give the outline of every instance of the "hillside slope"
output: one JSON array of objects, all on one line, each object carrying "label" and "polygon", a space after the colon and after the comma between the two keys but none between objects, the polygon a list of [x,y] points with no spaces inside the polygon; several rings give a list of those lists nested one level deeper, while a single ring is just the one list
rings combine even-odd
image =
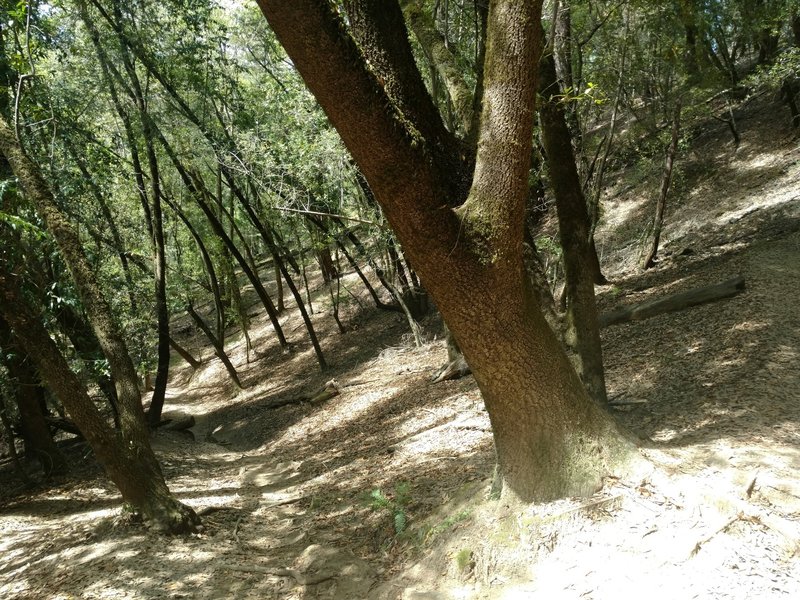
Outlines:
[{"label": "hillside slope", "polygon": [[[488,497],[493,455],[489,422],[472,378],[430,386],[427,378],[446,356],[441,339],[415,349],[409,342],[402,317],[351,303],[344,308],[345,336],[334,330],[322,288],[317,293],[315,323],[334,370],[319,374],[311,349],[300,343],[289,357],[280,354],[264,316],[257,316],[252,336],[257,350],[248,364],[242,339],[232,331],[228,346],[247,388],[238,393],[200,337],[183,339],[206,362],[196,374],[175,362],[166,409],[196,415],[193,440],[176,433],[159,432],[154,439],[172,490],[204,514],[204,532],[170,541],[123,521],[114,490],[77,449],[73,457],[81,476],[46,487],[6,495],[0,518],[0,596],[7,598],[535,598],[624,598],[642,595],[669,598],[790,598],[800,596],[800,369],[800,312],[795,301],[800,287],[800,146],[785,128],[775,105],[752,104],[741,123],[742,143],[738,149],[725,139],[724,125],[710,123],[681,160],[684,178],[668,205],[660,264],[644,275],[637,270],[642,234],[654,203],[652,179],[633,184],[631,173],[621,172],[606,196],[598,243],[611,285],[596,290],[604,311],[743,274],[748,288],[735,298],[639,322],[608,327],[603,333],[609,391],[620,419],[643,440],[643,452],[657,468],[641,482],[610,479],[592,500],[562,501],[516,514]],[[335,376],[342,393],[321,405],[305,402],[270,408],[274,403],[307,395]],[[291,310],[282,316],[283,329],[299,339],[301,322]],[[351,274],[344,285],[359,290]]]}]

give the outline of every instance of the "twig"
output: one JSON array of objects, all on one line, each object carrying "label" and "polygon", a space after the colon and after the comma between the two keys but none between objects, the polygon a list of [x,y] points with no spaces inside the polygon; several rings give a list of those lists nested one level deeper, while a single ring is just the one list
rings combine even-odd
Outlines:
[{"label": "twig", "polygon": [[235,524],[233,532],[233,537],[237,545],[241,544],[240,543],[240,540],[238,534],[238,530],[241,522],[243,518],[244,517],[240,515]]},{"label": "twig", "polygon": [[717,535],[725,531],[736,522],[746,517],[741,511],[733,517],[728,520],[720,527],[704,538],[696,542],[689,555],[690,558],[696,555],[700,550],[702,546],[712,540]]}]

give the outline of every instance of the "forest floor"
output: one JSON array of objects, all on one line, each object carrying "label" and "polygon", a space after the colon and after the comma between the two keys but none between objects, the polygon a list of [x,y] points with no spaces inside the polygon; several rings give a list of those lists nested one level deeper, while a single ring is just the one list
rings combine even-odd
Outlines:
[{"label": "forest floor", "polygon": [[[193,436],[160,430],[153,439],[172,491],[204,515],[202,533],[168,539],[122,519],[118,495],[80,445],[70,447],[74,475],[22,490],[6,460],[0,469],[0,597],[37,599],[98,598],[422,599],[623,598],[799,598],[800,586],[800,308],[800,144],[775,117],[785,109],[761,103],[741,115],[742,144],[735,149],[718,123],[694,137],[691,153],[678,159],[683,178],[670,199],[659,264],[644,274],[637,269],[644,230],[653,209],[658,174],[637,184],[634,172],[622,172],[604,200],[604,220],[597,239],[611,285],[596,289],[603,311],[743,275],[747,289],[734,298],[638,322],[610,326],[603,331],[608,387],[619,420],[643,439],[642,453],[655,465],[645,480],[608,479],[594,497],[512,510],[488,495],[494,454],[488,419],[472,377],[433,385],[428,380],[447,355],[435,321],[425,323],[430,339],[423,347],[413,347],[402,316],[374,310],[363,297],[341,307],[347,334],[336,331],[325,289],[318,289],[313,318],[332,369],[320,374],[296,311],[286,311],[280,322],[295,345],[291,354],[281,355],[264,315],[254,315],[249,363],[241,337],[232,332],[227,344],[246,387],[237,391],[212,353],[181,319],[175,324],[177,335],[204,364],[195,372],[175,361],[165,410],[194,414]],[[342,393],[321,404],[305,402],[270,408],[276,402],[308,396],[334,377]],[[359,296],[357,279],[347,274],[342,283]]]}]

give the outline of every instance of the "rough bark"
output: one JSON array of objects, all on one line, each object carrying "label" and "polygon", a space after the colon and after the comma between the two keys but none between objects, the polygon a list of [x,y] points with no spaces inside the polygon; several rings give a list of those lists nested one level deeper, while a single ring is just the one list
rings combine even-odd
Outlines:
[{"label": "rough bark", "polygon": [[124,502],[153,528],[170,533],[193,531],[200,521],[192,509],[178,502],[169,492],[157,461],[149,445],[144,417],[141,412],[139,431],[144,434],[141,440],[125,439],[122,430],[116,431],[108,425],[63,357],[41,322],[22,298],[17,288],[15,277],[3,263],[0,267],[0,311],[7,320],[20,344],[36,362],[39,373],[49,389],[56,395],[91,446],[97,458],[121,493]]},{"label": "rough bark", "polygon": [[[369,56],[370,67],[380,82],[388,97],[398,109],[398,115],[423,138],[430,142],[430,156],[439,169],[448,169],[456,173],[464,173],[459,158],[459,143],[453,134],[447,130],[441,117],[428,93],[414,61],[402,12],[396,0],[388,2],[381,0],[347,0],[345,4],[351,24],[351,31],[356,40]],[[465,188],[468,184],[468,178],[452,178]]]},{"label": "rough bark", "polygon": [[452,194],[461,188],[430,159],[429,141],[408,128],[329,3],[316,0],[259,0],[259,5],[292,60],[358,164],[422,282],[441,311],[473,371],[492,422],[499,465],[508,499],[543,500],[595,491],[603,474],[629,459],[632,446],[619,433],[610,417],[591,401],[537,307],[523,273],[522,240],[536,86],[534,65],[538,59],[540,2],[492,1],[488,18],[484,100],[475,169],[468,199]]},{"label": "rough bark", "polygon": [[436,70],[445,86],[459,124],[460,131],[465,138],[469,138],[473,122],[473,93],[466,83],[452,53],[448,47],[443,36],[438,31],[432,18],[418,0],[400,0],[403,12],[410,27],[429,60]]},{"label": "rough bark", "polygon": [[[103,358],[103,352],[90,326],[71,306],[65,304],[54,310],[54,315],[59,325],[69,339],[79,358],[87,363]],[[115,423],[119,426],[119,417],[118,400],[113,380],[107,374],[97,376],[97,385],[108,400],[114,416]]]}]

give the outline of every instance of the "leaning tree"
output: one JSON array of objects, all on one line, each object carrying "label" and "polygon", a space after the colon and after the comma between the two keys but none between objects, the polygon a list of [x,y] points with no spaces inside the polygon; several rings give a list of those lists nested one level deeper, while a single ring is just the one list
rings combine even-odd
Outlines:
[{"label": "leaning tree", "polygon": [[504,498],[535,502],[594,491],[605,473],[623,468],[636,456],[633,443],[622,434],[611,417],[591,401],[539,309],[523,266],[523,227],[530,161],[538,59],[541,52],[541,1],[492,0],[488,13],[482,105],[477,145],[474,153],[446,129],[415,64],[398,0],[348,0],[346,20],[329,0],[258,0],[258,4],[281,44],[341,137],[380,204],[423,283],[432,296],[471,367],[491,418]]},{"label": "leaning tree", "polygon": [[193,531],[200,521],[191,508],[181,503],[170,493],[150,443],[135,370],[125,342],[86,255],[76,229],[63,213],[37,166],[24,152],[13,130],[4,117],[0,116],[0,156],[8,162],[24,194],[34,207],[55,241],[74,282],[76,290],[108,363],[116,388],[119,427],[115,429],[104,420],[44,327],[39,316],[20,291],[19,281],[25,270],[24,260],[14,256],[12,244],[0,244],[0,313],[11,327],[22,348],[32,357],[44,382],[59,399],[91,445],[97,457],[131,509],[157,529],[172,532]]}]

